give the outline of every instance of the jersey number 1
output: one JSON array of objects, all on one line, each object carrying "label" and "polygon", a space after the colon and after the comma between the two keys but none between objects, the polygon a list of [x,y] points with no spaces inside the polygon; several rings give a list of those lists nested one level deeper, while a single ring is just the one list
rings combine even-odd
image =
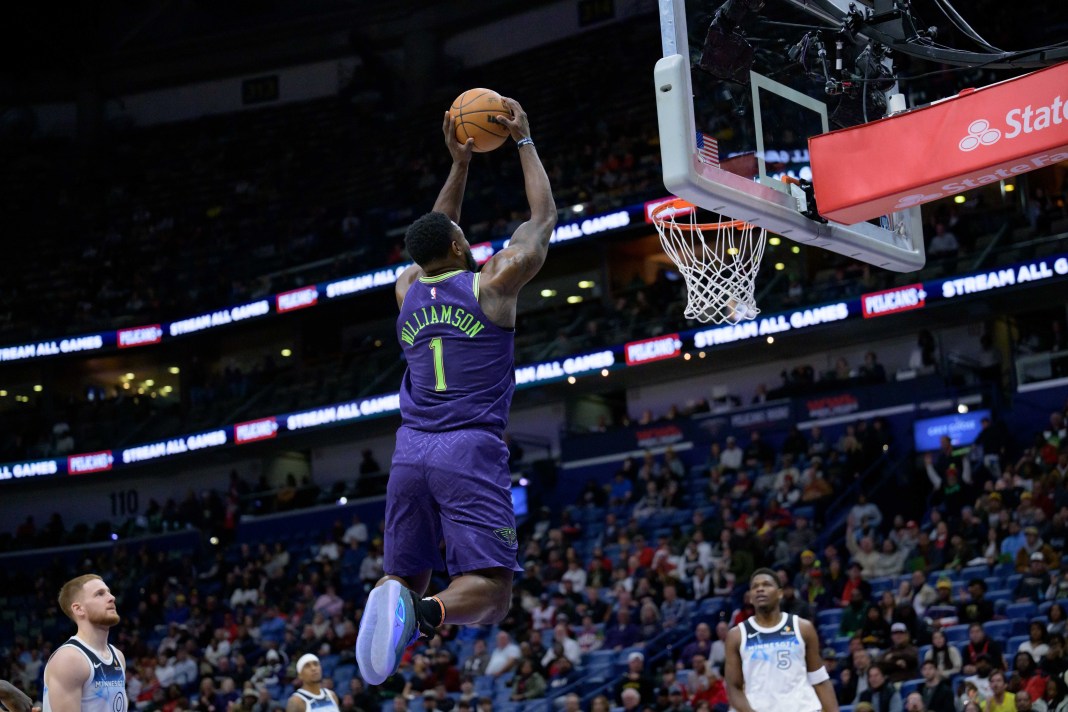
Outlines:
[{"label": "jersey number 1", "polygon": [[443,345],[441,337],[435,337],[431,339],[429,346],[433,353],[434,368],[436,384],[435,391],[446,391],[445,373],[444,368]]}]

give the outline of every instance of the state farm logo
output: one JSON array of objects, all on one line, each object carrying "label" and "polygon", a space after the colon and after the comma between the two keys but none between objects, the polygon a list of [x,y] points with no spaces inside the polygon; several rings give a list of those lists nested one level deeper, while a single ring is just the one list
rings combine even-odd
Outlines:
[{"label": "state farm logo", "polygon": [[967,152],[974,150],[981,145],[992,145],[1000,140],[1002,136],[1002,132],[998,129],[990,127],[989,121],[982,119],[978,119],[970,124],[968,128],[968,135],[961,139],[959,146],[960,150]]},{"label": "state farm logo", "polygon": [[912,194],[901,197],[893,209],[895,211],[915,207],[935,199],[942,197],[943,193],[937,193],[929,194],[919,193],[917,194]]},{"label": "state farm logo", "polygon": [[958,145],[961,151],[970,152],[981,146],[993,145],[1003,138],[1010,140],[1018,137],[1044,131],[1052,126],[1057,126],[1068,121],[1068,104],[1058,95],[1047,105],[1036,106],[1029,104],[1021,108],[1013,108],[1007,112],[1004,119],[1006,129],[1004,133],[999,128],[992,128],[989,121],[985,119],[977,119],[968,125],[968,134],[961,139]]}]

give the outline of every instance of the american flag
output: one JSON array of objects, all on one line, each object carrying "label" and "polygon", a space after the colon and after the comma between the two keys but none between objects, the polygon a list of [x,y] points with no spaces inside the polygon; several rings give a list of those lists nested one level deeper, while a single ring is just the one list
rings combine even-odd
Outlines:
[{"label": "american flag", "polygon": [[698,160],[703,163],[719,168],[720,166],[717,141],[712,137],[698,130],[696,138],[698,153]]}]

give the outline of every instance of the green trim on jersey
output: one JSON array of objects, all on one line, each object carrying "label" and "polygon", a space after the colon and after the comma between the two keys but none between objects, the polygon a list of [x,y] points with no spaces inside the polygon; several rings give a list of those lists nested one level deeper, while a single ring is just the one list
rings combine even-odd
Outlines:
[{"label": "green trim on jersey", "polygon": [[429,277],[424,276],[419,278],[419,281],[425,283],[434,283],[442,281],[462,272],[466,270],[455,270],[441,274]]},{"label": "green trim on jersey", "polygon": [[479,285],[480,273],[475,273],[473,280],[473,291],[476,301],[479,297]]}]

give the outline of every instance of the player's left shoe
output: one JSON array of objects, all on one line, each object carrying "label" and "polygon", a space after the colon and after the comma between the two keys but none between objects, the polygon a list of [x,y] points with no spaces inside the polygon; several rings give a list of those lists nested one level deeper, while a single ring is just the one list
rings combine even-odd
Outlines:
[{"label": "player's left shoe", "polygon": [[405,650],[418,639],[421,633],[415,605],[416,601],[414,592],[396,581],[391,580],[373,589],[369,595],[359,629],[356,650],[356,657],[360,672],[367,684],[379,685],[396,672]]}]

